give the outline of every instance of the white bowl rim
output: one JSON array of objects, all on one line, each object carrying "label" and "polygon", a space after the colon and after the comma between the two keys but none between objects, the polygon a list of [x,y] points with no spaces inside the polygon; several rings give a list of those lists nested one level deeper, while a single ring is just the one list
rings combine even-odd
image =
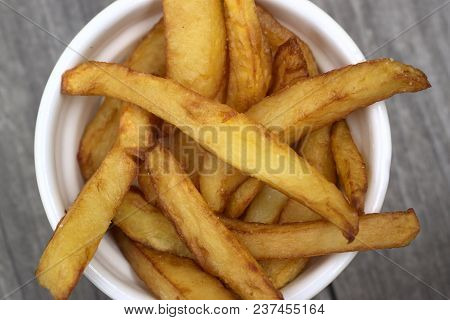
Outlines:
[{"label": "white bowl rim", "polygon": [[[40,195],[47,217],[54,230],[59,220],[56,199],[52,195],[51,191],[56,185],[56,174],[52,168],[51,164],[54,159],[53,147],[49,141],[56,129],[57,117],[51,116],[56,106],[52,102],[60,92],[60,78],[65,69],[65,62],[79,52],[85,52],[89,44],[96,34],[97,25],[105,26],[105,29],[113,25],[116,20],[124,16],[129,12],[158,0],[136,0],[132,2],[128,0],[117,0],[104,9],[97,15],[77,34],[64,51],[58,60],[47,82],[39,107],[35,131],[35,143],[34,147],[36,176]],[[303,18],[314,17],[314,19],[320,19],[321,29],[326,29],[327,36],[331,38],[340,39],[336,46],[354,63],[364,61],[365,57],[355,43],[342,27],[325,12],[308,0],[283,0],[276,4],[292,10],[301,5]],[[392,153],[391,136],[388,114],[384,102],[380,102],[370,107],[372,115],[377,118],[378,144],[383,146],[382,151],[378,151],[375,165],[388,169],[382,176],[378,177],[375,199],[371,207],[376,213],[381,209],[389,182],[389,171]],[[348,265],[357,254],[353,253],[334,254],[331,260],[327,262],[327,267],[317,271],[322,276],[315,281],[310,281],[307,287],[301,289],[301,292],[295,292],[295,287],[291,294],[293,299],[308,299],[313,297],[330,284]],[[120,290],[111,280],[103,276],[101,270],[89,264],[84,273],[91,282],[112,299],[129,299],[133,298]]]}]

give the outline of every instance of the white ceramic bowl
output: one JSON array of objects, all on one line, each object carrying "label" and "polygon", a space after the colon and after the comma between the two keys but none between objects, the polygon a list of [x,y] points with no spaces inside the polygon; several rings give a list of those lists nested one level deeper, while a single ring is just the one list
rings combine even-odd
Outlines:
[{"label": "white ceramic bowl", "polygon": [[[91,97],[68,97],[60,94],[60,80],[64,71],[75,66],[86,59],[105,61],[121,61],[133,46],[162,15],[160,0],[120,0],[113,3],[94,18],[81,30],[61,56],[49,78],[41,102],[38,115],[35,136],[35,161],[37,180],[42,201],[51,226],[55,228],[64,213],[81,189],[83,184],[76,158],[76,154],[83,129],[96,110],[101,98]],[[295,32],[311,46],[321,70],[325,71],[364,60],[364,56],[346,32],[328,15],[307,0],[260,0],[259,3],[263,5],[280,21]],[[369,172],[369,185],[365,208],[367,212],[376,212],[381,209],[388,183],[391,157],[391,145],[389,121],[384,103],[378,103],[370,107],[352,114],[348,119],[355,140],[367,161]],[[113,299],[149,299],[153,298],[134,274],[130,267],[110,237],[105,236],[94,258],[86,269],[85,274],[96,286]],[[282,290],[286,299],[309,299],[317,294],[339,275],[354,257],[356,253],[344,253],[318,258],[295,280]]]}]

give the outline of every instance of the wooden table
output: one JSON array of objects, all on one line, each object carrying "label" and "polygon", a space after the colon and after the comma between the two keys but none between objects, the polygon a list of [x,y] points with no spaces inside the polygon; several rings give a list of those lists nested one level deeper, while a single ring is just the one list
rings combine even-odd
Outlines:
[{"label": "wooden table", "polygon": [[[431,90],[419,94],[398,96],[388,101],[393,143],[393,158],[390,184],[384,206],[385,211],[414,207],[420,216],[423,231],[410,247],[404,249],[359,254],[348,268],[325,290],[316,298],[353,299],[440,299],[450,296],[450,174],[450,145],[449,26],[450,8],[448,0],[377,0],[314,0],[317,4],[342,25],[369,58],[390,57],[417,66],[426,72],[433,86]],[[31,280],[39,257],[51,233],[39,196],[34,172],[33,151],[34,127],[39,103],[47,78],[57,59],[64,49],[64,45],[48,34],[44,29],[66,43],[97,13],[112,1],[108,0],[86,0],[70,1],[48,0],[0,0],[0,154],[0,296],[11,299],[47,299],[50,295]],[[107,299],[105,295],[83,277],[72,295],[72,299]]]}]

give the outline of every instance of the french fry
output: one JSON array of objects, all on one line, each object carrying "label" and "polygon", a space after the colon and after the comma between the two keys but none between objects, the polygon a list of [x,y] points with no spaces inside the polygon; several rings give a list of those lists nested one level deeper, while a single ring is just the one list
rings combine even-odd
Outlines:
[{"label": "french fry", "polygon": [[343,188],[345,193],[351,204],[358,211],[359,215],[364,213],[364,202],[368,184],[366,166],[363,158],[354,142],[350,131],[345,120],[341,120],[333,125],[331,136],[331,148],[336,164],[337,172],[339,177],[339,181]]},{"label": "french fry", "polygon": [[[348,243],[337,227],[323,220],[310,222],[279,224],[266,224],[250,223],[222,217],[221,220],[225,225],[241,242],[258,261],[266,259],[289,259],[314,256],[318,256],[340,252],[360,251],[400,247],[408,245],[415,237],[419,231],[420,227],[414,210],[410,209],[406,212],[378,213],[365,215],[360,218],[360,232],[353,243]],[[134,206],[130,212],[139,215],[139,219],[131,220],[127,224],[127,234],[136,241],[150,247],[162,240],[156,238],[155,232],[145,232],[139,224],[146,226],[150,229],[157,228],[163,219],[170,221],[158,210],[152,210],[150,216],[145,208],[145,201],[139,194],[135,199],[138,204]],[[172,244],[173,248],[166,248],[167,252],[177,253],[180,240],[175,232],[167,232],[165,244]],[[193,200],[190,196],[184,203],[190,207]],[[173,200],[181,205],[181,200]]]},{"label": "french fry", "polygon": [[[336,183],[336,168],[331,150],[331,137],[330,133],[331,129],[331,125],[328,125],[313,132],[309,135],[305,137],[304,142],[299,144],[299,148],[298,153],[304,156],[305,159],[323,175],[326,179],[332,183]],[[320,220],[322,218],[317,213],[305,206],[290,198],[281,212],[279,221],[280,223],[301,222]]]},{"label": "french fry", "polygon": [[267,39],[272,49],[272,52],[275,53],[279,47],[291,38],[295,36],[292,32],[280,24],[269,12],[259,5],[258,4],[256,9],[261,27],[263,31],[263,33]]},{"label": "french fry", "polygon": [[247,299],[278,299],[282,298],[281,294],[275,289],[258,264],[248,252],[222,224],[207,206],[200,194],[169,151],[157,145],[147,154],[146,167],[149,171],[151,183],[153,184],[158,196],[158,203],[165,213],[171,220],[199,264],[205,270],[221,279],[241,297]]},{"label": "french fry", "polygon": [[248,178],[244,183],[242,183],[230,197],[228,204],[225,211],[225,216],[232,218],[236,218],[242,215],[245,210],[250,204],[263,187],[263,183],[256,179],[252,178]]},{"label": "french fry", "polygon": [[305,138],[303,142],[299,144],[298,153],[304,157],[312,166],[319,170],[324,177],[330,182],[335,184],[337,181],[336,172],[336,168],[332,152],[331,151],[331,125],[326,126],[312,132],[307,136]]},{"label": "french fry", "polygon": [[[208,153],[203,157],[202,168],[200,173],[199,182],[200,190],[203,197],[215,214],[219,214],[223,211],[230,196],[244,181],[248,180],[247,176],[217,157],[213,154]],[[234,204],[235,208],[244,206],[242,204]]]},{"label": "french fry", "polygon": [[120,249],[139,277],[156,297],[160,299],[181,300],[228,300],[236,298],[231,292],[225,288],[220,281],[203,271],[190,259],[175,256],[168,253],[160,252],[143,246],[130,240],[118,229],[113,230],[114,237]]},{"label": "french fry", "polygon": [[177,160],[183,167],[185,171],[190,177],[194,184],[198,189],[199,185],[199,172],[200,172],[202,163],[206,153],[194,140],[177,129],[172,135],[169,135],[163,138],[160,142],[162,146],[171,151],[171,152]]},{"label": "french fry", "polygon": [[296,37],[292,37],[282,45],[278,49],[274,58],[272,83],[271,92],[276,92],[284,88],[292,85],[302,79],[305,79],[309,77],[319,75],[318,69],[313,56],[309,48],[303,41]]},{"label": "french fry", "polygon": [[138,167],[138,158],[151,144],[151,136],[150,132],[143,134],[142,127],[150,124],[148,113],[136,106],[128,105],[121,109],[121,116],[118,137],[114,146],[104,159],[99,168],[87,182],[65,216],[61,220],[43,253],[36,271],[36,276],[40,285],[48,289],[55,299],[66,299],[70,294],[86,266],[92,258],[101,239],[107,230],[118,206],[136,176]]},{"label": "french fry", "polygon": [[305,126],[312,130],[317,129],[342,119],[355,110],[368,106],[378,101],[386,99],[398,93],[415,92],[427,89],[430,85],[425,74],[419,70],[407,65],[388,59],[380,59],[364,62],[334,70],[297,83],[285,90],[264,99],[249,109],[245,114],[251,119],[255,119],[271,131],[278,133],[283,141],[289,144],[297,141],[300,133],[306,133]]},{"label": "french fry", "polygon": [[[100,165],[108,152],[113,146],[117,136],[119,124],[121,100],[106,97],[94,117],[88,124],[85,129],[81,139],[77,157],[81,172],[84,179],[88,180]],[[165,54],[164,23],[160,20],[138,44],[130,56],[124,64],[134,70],[146,73],[150,73],[161,76],[165,75]]]},{"label": "french fry", "polygon": [[132,188],[124,197],[113,219],[113,223],[118,227],[131,239],[139,242],[146,246],[156,250],[174,254],[183,257],[192,257],[192,255],[178,235],[171,222],[156,208],[144,200],[142,194],[136,189]]},{"label": "french fry", "polygon": [[245,112],[249,107],[258,102],[265,97],[271,81],[271,66],[272,60],[270,48],[262,32],[256,11],[256,6],[254,0],[224,0],[225,14],[225,18],[228,37],[230,66],[227,99],[227,104],[233,107],[239,112]]},{"label": "french fry", "polygon": [[280,215],[279,222],[280,223],[308,222],[320,220],[323,218],[312,210],[296,201],[291,199],[290,198],[286,205],[283,209]]},{"label": "french fry", "polygon": [[219,94],[225,80],[226,52],[226,33],[223,9],[223,3],[219,0],[211,0],[207,1],[199,0],[163,0],[163,7],[167,44],[167,76],[184,86],[206,97],[213,98]]},{"label": "french fry", "polygon": [[287,258],[319,256],[333,253],[394,248],[406,246],[415,238],[420,229],[419,223],[414,210],[410,209],[406,212],[399,212],[363,215],[360,219],[360,231],[353,241],[349,243],[342,235],[339,229],[331,223],[324,221],[317,221],[305,223],[279,224],[272,225],[265,224],[247,223],[242,221],[223,218],[223,223],[232,231],[242,244],[246,246],[254,257],[258,259],[268,259]]},{"label": "french fry", "polygon": [[[237,113],[229,107],[204,98],[168,80],[134,72],[122,66],[107,63],[87,62],[65,73],[63,77],[62,90],[64,94],[79,95],[103,95],[110,96],[136,104],[180,128],[207,149],[229,164],[271,185],[280,191],[310,207],[323,217],[339,226],[350,240],[357,232],[358,219],[355,211],[350,207],[337,188],[319,174],[291,149],[250,120],[251,117]],[[429,86],[426,76],[418,70],[394,61],[384,59],[353,65],[302,81],[279,93],[265,99],[250,110],[253,117],[260,118],[271,123],[281,123],[280,118],[287,119],[282,112],[278,118],[267,118],[267,113],[273,109],[285,112],[304,126],[320,127],[336,120],[357,109],[400,92],[410,92],[422,90]],[[280,174],[272,174],[268,168],[284,168]],[[297,115],[292,109],[299,111],[299,107],[304,110]],[[347,99],[337,99],[338,93]],[[268,161],[261,166],[260,160]],[[258,110],[266,110],[264,114]],[[286,105],[292,108],[286,110]],[[291,137],[292,130],[288,130]],[[229,132],[233,132],[230,139]]]},{"label": "french fry", "polygon": [[294,258],[290,259],[266,259],[258,261],[277,289],[280,289],[297,277],[300,273],[305,267],[308,261],[308,258]]},{"label": "french fry", "polygon": [[279,214],[285,205],[288,199],[288,197],[279,191],[267,185],[265,185],[255,198],[248,208],[246,213],[244,217],[244,221],[250,222],[267,223],[277,223],[279,218]]}]

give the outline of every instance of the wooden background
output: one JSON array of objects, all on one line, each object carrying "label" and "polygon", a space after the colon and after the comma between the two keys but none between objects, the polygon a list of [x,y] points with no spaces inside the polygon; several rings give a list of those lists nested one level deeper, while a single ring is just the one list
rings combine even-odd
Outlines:
[{"label": "wooden background", "polygon": [[[370,58],[391,57],[419,67],[428,75],[433,88],[423,93],[398,96],[388,101],[393,141],[393,158],[390,183],[384,207],[385,211],[414,207],[420,216],[423,231],[410,247],[404,249],[359,254],[348,268],[325,290],[316,298],[329,299],[440,299],[450,297],[450,217],[448,211],[450,207],[450,144],[449,28],[450,6],[449,1],[437,0],[314,0],[317,4],[337,20]],[[108,0],[83,0],[71,1],[49,0],[0,0],[0,297],[11,299],[47,299],[50,295],[31,280],[39,257],[51,233],[39,196],[35,177],[33,151],[34,127],[40,99],[47,79],[64,46],[39,28],[38,25],[68,43],[89,20],[112,1]],[[84,277],[71,295],[72,299],[108,299]]]}]

